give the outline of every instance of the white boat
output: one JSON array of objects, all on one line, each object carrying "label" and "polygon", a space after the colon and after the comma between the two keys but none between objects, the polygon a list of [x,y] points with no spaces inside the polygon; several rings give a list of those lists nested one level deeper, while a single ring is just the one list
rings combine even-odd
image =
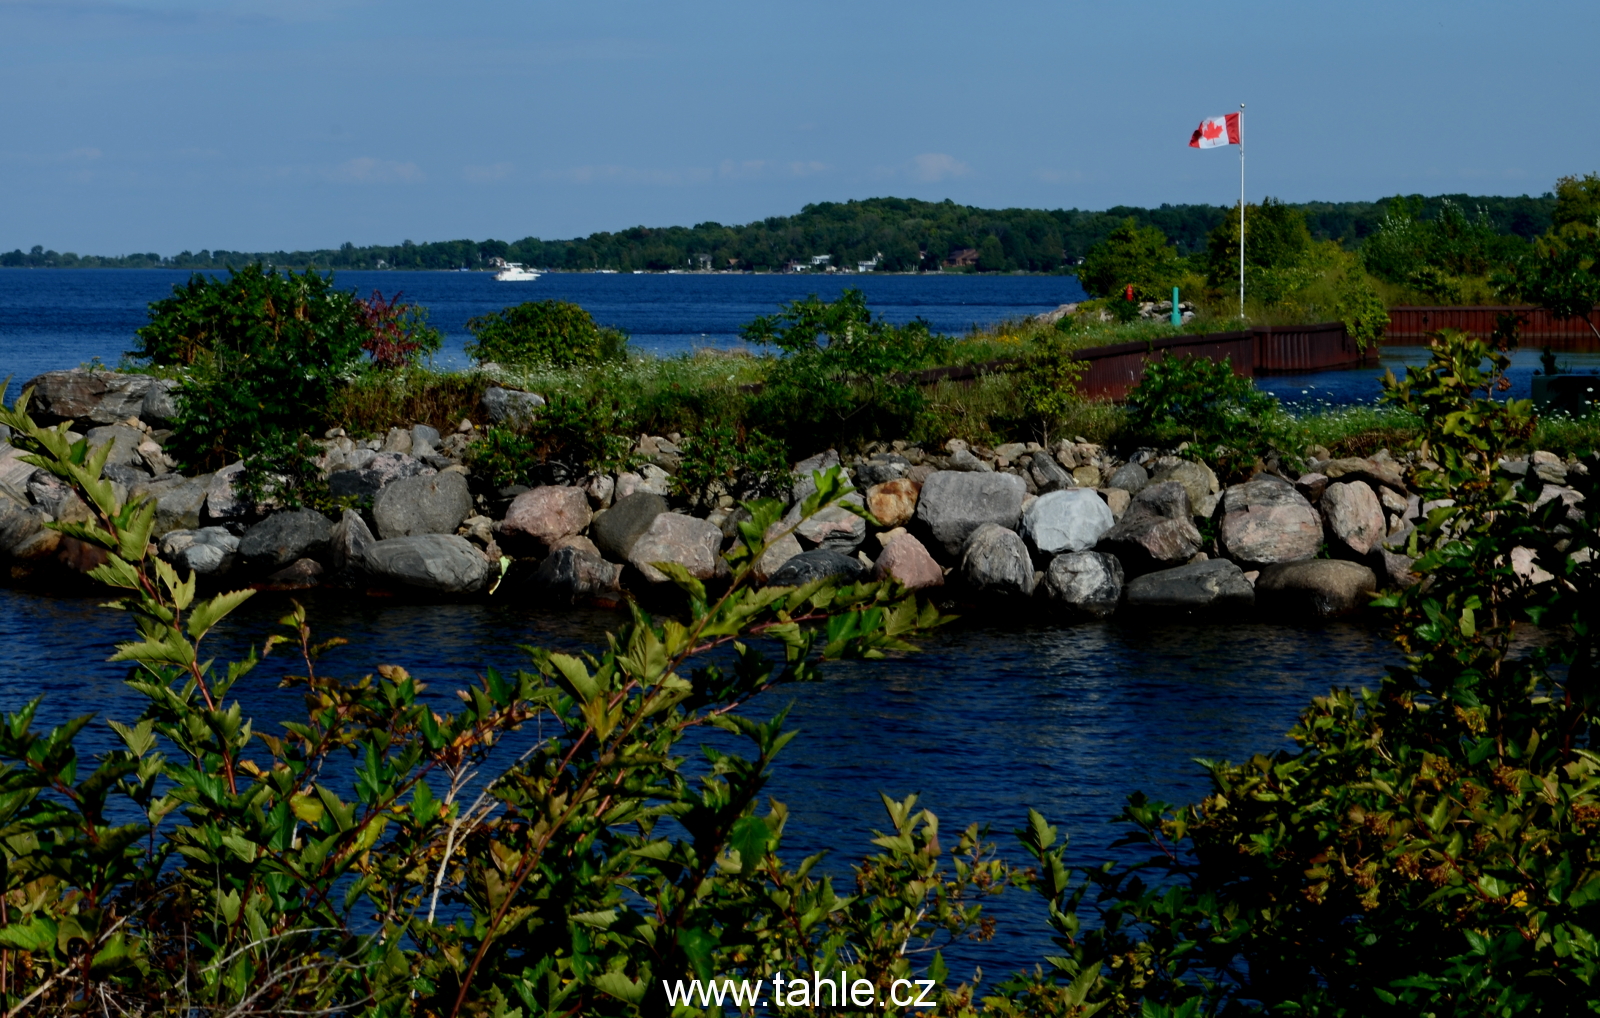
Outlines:
[{"label": "white boat", "polygon": [[519,263],[505,263],[503,267],[496,273],[494,278],[498,281],[534,281],[541,275],[538,271],[530,269]]}]

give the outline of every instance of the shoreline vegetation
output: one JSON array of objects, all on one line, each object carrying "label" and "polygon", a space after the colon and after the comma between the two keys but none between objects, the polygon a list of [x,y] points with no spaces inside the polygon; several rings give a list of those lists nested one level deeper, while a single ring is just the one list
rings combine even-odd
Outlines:
[{"label": "shoreline vegetation", "polygon": [[[1157,229],[1126,218],[1083,255],[1095,300],[956,338],[874,318],[861,291],[790,302],[744,326],[753,353],[641,358],[579,306],[534,301],[471,321],[473,371],[432,372],[426,308],[342,291],[324,274],[247,266],[218,279],[196,276],[155,305],[122,371],[52,371],[0,411],[0,554],[14,583],[51,569],[131,616],[117,655],[146,706],[138,717],[107,718],[119,748],[92,756],[75,745],[93,716],[41,729],[35,699],[0,719],[0,1009],[20,1013],[247,1016],[285,1013],[420,1018],[729,1014],[721,1000],[667,1003],[680,981],[790,978],[767,1014],[815,1014],[824,985],[866,987],[855,1014],[892,1014],[915,979],[948,1018],[1215,1018],[1291,1014],[1331,1018],[1587,1013],[1600,985],[1600,474],[1594,415],[1559,421],[1503,394],[1515,322],[1486,337],[1444,329],[1375,407],[1296,419],[1223,362],[1162,356],[1118,406],[1079,395],[1083,347],[1229,326],[1226,222],[1186,255]],[[1086,856],[1032,809],[952,832],[905,790],[883,789],[885,826],[840,885],[782,849],[787,807],[761,794],[792,733],[772,691],[821,680],[828,660],[908,655],[951,607],[1076,620],[1122,611],[1221,625],[1255,610],[1301,620],[1358,612],[1390,626],[1404,660],[1369,689],[1334,688],[1306,705],[1285,749],[1240,762],[1200,761],[1211,789],[1198,803],[1173,806],[1129,789],[1115,861]],[[1507,257],[1482,221],[1387,210],[1384,230],[1355,252],[1312,236],[1303,212],[1271,201],[1245,210],[1255,229],[1251,318],[1337,315],[1364,342],[1382,335],[1382,287],[1494,286],[1569,319],[1594,308],[1600,273],[1600,178],[1561,181],[1552,227]],[[399,661],[343,676],[339,648],[296,603],[260,645],[240,646],[224,620],[258,591],[325,587],[420,598],[515,597],[613,604],[617,623],[586,653],[529,646],[526,669],[479,674],[451,697],[431,697]],[[945,949],[1000,933],[985,904],[999,893],[1035,893],[1056,950],[1011,975],[953,970]],[[1010,370],[922,386],[917,370],[1001,357]],[[1175,328],[1158,305],[1176,277],[1194,297],[1193,318]],[[305,711],[284,711],[282,688],[303,691]]]},{"label": "shoreline vegetation", "polygon": [[[1070,274],[1087,253],[1130,217],[1137,226],[1157,228],[1185,258],[1205,250],[1211,234],[1228,216],[1230,207],[1201,205],[1121,206],[1102,211],[990,209],[910,199],[880,198],[809,205],[794,216],[775,216],[738,227],[709,222],[690,227],[639,227],[566,240],[458,241],[355,246],[304,251],[248,252],[212,250],[101,256],[59,253],[40,246],[0,254],[0,267],[98,267],[218,269],[260,262],[284,268],[486,270],[499,258],[554,271],[684,272],[719,271],[949,272]],[[1312,202],[1290,206],[1304,216],[1311,240],[1336,242],[1351,251],[1381,232],[1394,207],[1428,223],[1448,216],[1451,208],[1482,219],[1489,233],[1525,243],[1550,228],[1556,195],[1514,197],[1454,195],[1390,199],[1386,202]]]},{"label": "shoreline vegetation", "polygon": [[[1529,404],[1488,400],[1509,360],[1482,339],[1458,333],[1437,336],[1429,363],[1386,385],[1389,403],[1417,423],[1412,449],[1308,461],[1271,428],[1267,398],[1205,359],[1155,362],[1123,412],[1150,447],[1121,463],[1106,448],[1071,440],[980,451],[951,441],[935,455],[896,440],[846,468],[837,457],[703,475],[715,509],[673,509],[646,485],[694,472],[689,436],[644,436],[610,487],[537,453],[525,460],[549,472],[515,493],[499,525],[473,537],[439,532],[488,437],[392,429],[380,450],[335,434],[317,445],[336,475],[381,475],[374,505],[344,507],[338,526],[283,500],[312,492],[277,474],[263,518],[239,471],[202,484],[205,510],[235,508],[175,544],[172,511],[129,471],[166,465],[157,430],[182,452],[184,415],[229,420],[224,394],[207,390],[204,361],[230,349],[206,309],[238,309],[210,286],[177,298],[143,339],[147,355],[203,370],[176,392],[144,377],[139,413],[180,427],[108,423],[81,436],[30,414],[32,391],[0,412],[13,463],[28,467],[29,515],[134,625],[115,658],[148,705],[140,716],[109,719],[121,745],[91,758],[74,744],[92,718],[36,728],[34,700],[0,722],[0,1004],[10,1013],[361,1014],[394,1018],[728,1013],[711,997],[666,1003],[689,978],[724,985],[803,970],[768,1010],[815,1014],[821,985],[862,987],[857,1015],[894,1013],[909,986],[950,1018],[1578,1014],[1593,999],[1600,966],[1600,767],[1594,753],[1600,459],[1517,453],[1535,432]],[[794,734],[767,694],[792,682],[824,681],[825,662],[914,652],[920,635],[947,620],[935,590],[947,579],[1014,608],[1040,583],[1031,556],[1056,547],[1041,585],[1060,610],[1098,615],[1118,605],[1226,623],[1259,589],[1273,611],[1383,613],[1406,657],[1375,689],[1335,689],[1306,706],[1292,748],[1239,763],[1201,761],[1212,791],[1186,807],[1129,792],[1120,862],[1073,851],[1050,818],[1031,810],[941,836],[918,796],[883,795],[886,822],[851,887],[781,853],[787,809],[760,794]],[[400,662],[342,677],[339,647],[294,603],[260,648],[232,646],[220,624],[256,591],[240,579],[282,588],[319,583],[320,553],[331,570],[497,586],[490,563],[496,541],[528,541],[543,558],[539,580],[574,595],[610,587],[614,554],[658,595],[632,600],[603,645],[575,654],[528,647],[529,667],[473,680],[455,703],[432,699]],[[750,338],[779,347],[792,380],[849,392],[857,412],[896,405],[851,373],[938,338],[864,319],[858,298],[794,303],[748,326]],[[998,933],[986,903],[1002,892],[1036,894],[1057,949],[1030,971],[953,971],[946,950]],[[503,357],[533,343],[553,361],[605,356],[606,340],[566,308],[525,308],[479,330],[480,352]],[[295,287],[326,286],[321,277],[245,276],[285,314],[257,335],[292,351],[364,334],[320,299],[283,306]],[[561,400],[497,389],[508,433],[537,442]],[[255,671],[304,691],[306,712],[271,716]],[[838,548],[876,530],[881,557],[871,575]],[[1049,415],[1071,365],[1030,390]],[[688,752],[712,728],[728,737],[691,767]],[[36,402],[56,412],[92,393],[58,392]]]}]

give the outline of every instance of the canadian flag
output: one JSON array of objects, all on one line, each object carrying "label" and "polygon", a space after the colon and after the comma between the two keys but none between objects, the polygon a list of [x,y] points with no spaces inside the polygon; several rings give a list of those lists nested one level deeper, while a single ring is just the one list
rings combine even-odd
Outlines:
[{"label": "canadian flag", "polygon": [[1239,114],[1231,113],[1224,116],[1204,119],[1193,133],[1189,142],[1189,147],[1204,149],[1240,143]]}]

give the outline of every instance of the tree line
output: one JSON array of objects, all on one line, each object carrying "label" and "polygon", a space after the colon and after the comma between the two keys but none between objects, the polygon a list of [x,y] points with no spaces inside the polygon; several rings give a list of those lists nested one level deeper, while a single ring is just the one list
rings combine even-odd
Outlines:
[{"label": "tree line", "polygon": [[[877,272],[947,271],[1069,273],[1092,247],[1130,217],[1140,226],[1155,226],[1185,255],[1206,250],[1207,238],[1234,206],[1164,204],[1154,208],[1119,206],[1104,210],[985,209],[944,201],[879,198],[806,205],[797,215],[772,217],[739,226],[706,221],[691,227],[637,227],[564,240],[467,240],[358,246],[348,242],[335,249],[259,252],[203,249],[164,256],[152,252],[113,256],[61,253],[38,246],[0,254],[0,267],[91,267],[219,269],[259,262],[282,267],[354,270],[401,269],[486,269],[500,259],[556,270],[694,270],[781,271],[795,262],[809,267],[814,257],[825,254],[832,266],[855,269],[858,262],[876,261]],[[1408,197],[1422,220],[1438,218],[1452,205],[1479,213],[1500,234],[1530,239],[1550,229],[1556,197],[1549,193],[1536,197],[1445,195]],[[1291,206],[1302,212],[1313,237],[1355,248],[1381,228],[1388,203],[1376,202],[1312,202]]]}]

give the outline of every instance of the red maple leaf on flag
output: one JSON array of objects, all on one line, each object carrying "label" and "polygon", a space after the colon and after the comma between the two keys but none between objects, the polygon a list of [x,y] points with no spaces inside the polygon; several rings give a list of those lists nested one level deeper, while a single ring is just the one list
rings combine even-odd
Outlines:
[{"label": "red maple leaf on flag", "polygon": [[1214,140],[1222,135],[1223,131],[1222,125],[1215,120],[1208,120],[1202,126],[1200,133],[1207,141]]}]

